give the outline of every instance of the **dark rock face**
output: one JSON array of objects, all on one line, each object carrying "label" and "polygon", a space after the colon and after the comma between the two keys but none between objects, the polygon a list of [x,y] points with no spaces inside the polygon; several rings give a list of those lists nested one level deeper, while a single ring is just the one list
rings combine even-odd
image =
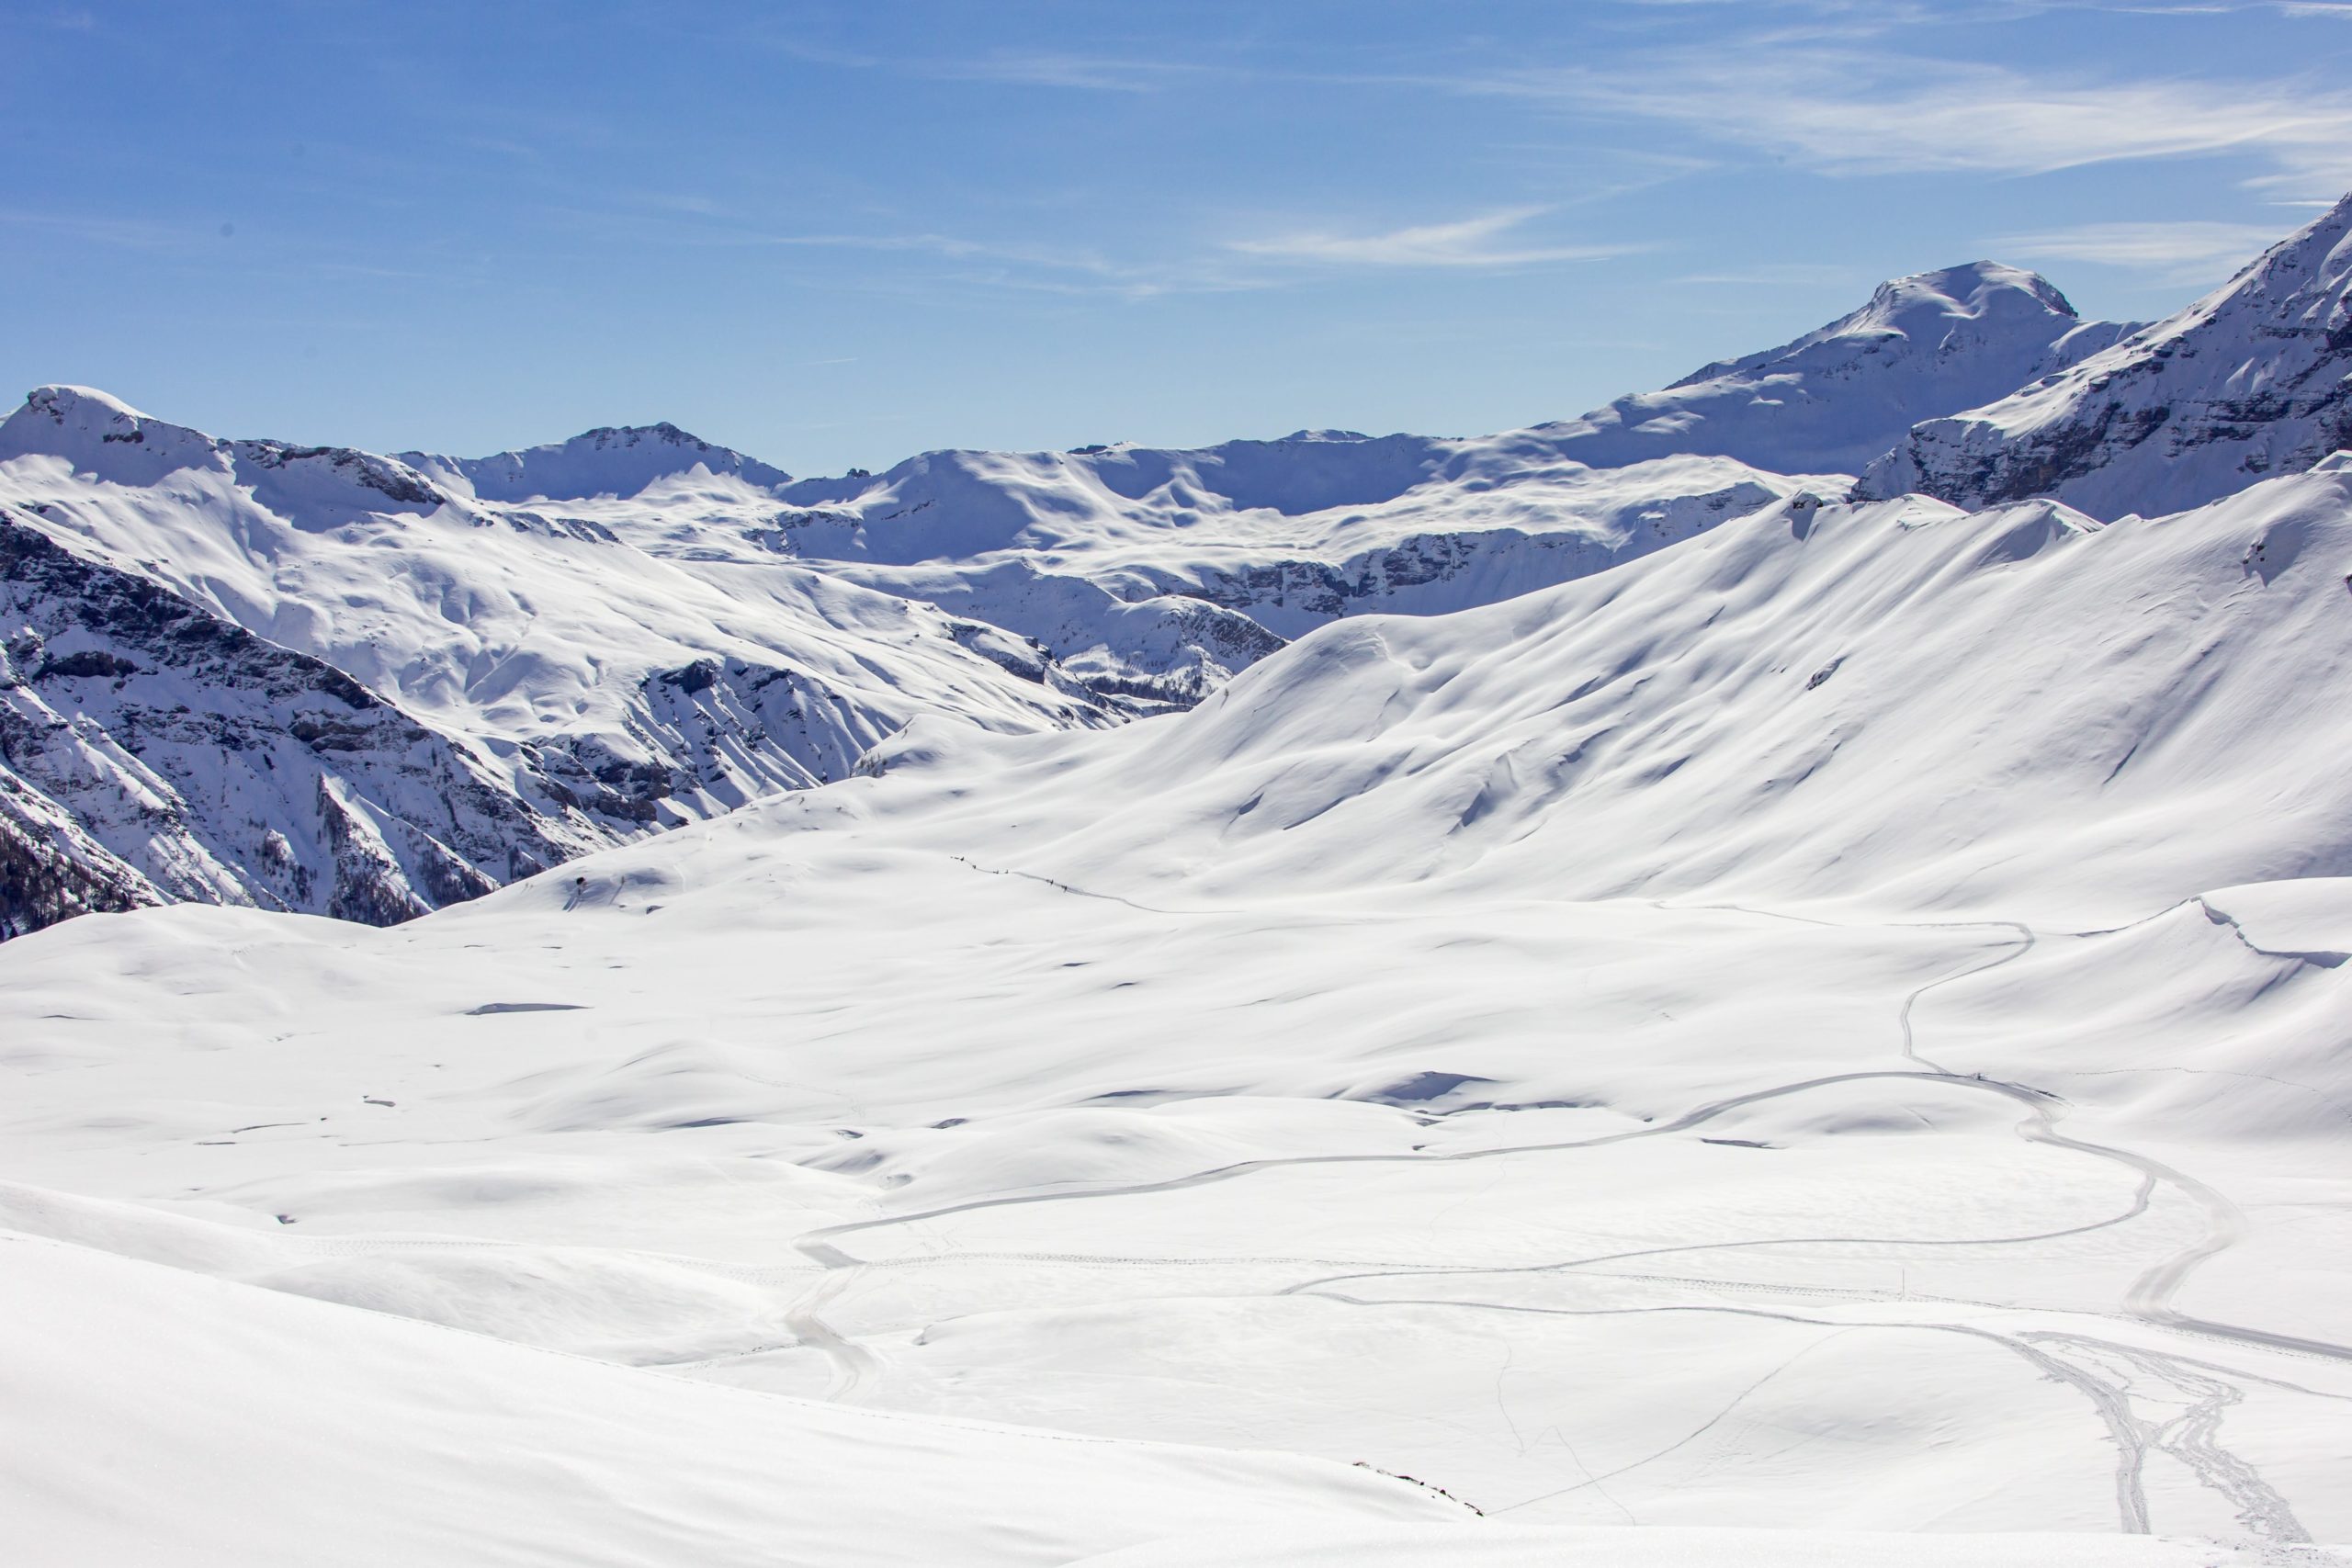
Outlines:
[{"label": "dark rock face", "polygon": [[124,911],[161,902],[141,875],[95,841],[51,802],[5,766],[0,766],[0,941],[39,930],[84,913]]},{"label": "dark rock face", "polygon": [[445,502],[445,495],[404,465],[350,448],[294,446],[273,441],[239,441],[232,446],[240,468],[269,472],[296,469],[304,465],[317,465],[345,483],[369,491],[397,504],[435,508]]},{"label": "dark rock face", "polygon": [[460,742],[420,722],[330,664],[266,640],[143,577],[75,554],[24,516],[0,511],[0,927],[15,935],[79,913],[192,898],[389,924],[483,894],[520,871],[554,864],[595,840],[536,813]]}]

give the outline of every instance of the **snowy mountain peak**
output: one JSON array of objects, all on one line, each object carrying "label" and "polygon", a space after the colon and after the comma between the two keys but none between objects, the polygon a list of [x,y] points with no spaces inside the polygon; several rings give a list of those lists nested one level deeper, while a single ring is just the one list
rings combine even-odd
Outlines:
[{"label": "snowy mountain peak", "polygon": [[2084,322],[2061,292],[2034,272],[1982,261],[1883,282],[1861,308],[1790,342],[1733,360],[1712,363],[1659,391],[1624,397],[1576,421],[1548,427],[1566,455],[1599,467],[1614,467],[1675,453],[1726,456],[1781,472],[1858,473],[1915,423],[2002,394],[2108,346],[2131,329],[2115,323]]},{"label": "snowy mountain peak", "polygon": [[1870,303],[1847,321],[1856,323],[1877,318],[1917,336],[1916,319],[1978,319],[2008,311],[2028,316],[2045,312],[2079,321],[2079,312],[2055,286],[2035,272],[1986,259],[1962,265],[1894,278],[1878,286]]},{"label": "snowy mountain peak", "polygon": [[300,526],[329,528],[373,513],[432,513],[451,498],[403,462],[345,447],[308,446],[272,440],[225,440],[148,415],[106,392],[87,388],[60,385],[37,388],[0,428],[0,465],[18,459],[62,459],[75,477],[127,487],[148,487],[178,471],[198,469],[220,476]]},{"label": "snowy mountain peak", "polygon": [[153,418],[101,390],[71,385],[50,385],[30,391],[24,405],[0,424],[0,462],[27,456],[62,458],[76,471],[116,483],[146,485],[178,468],[219,465],[221,443],[200,432]]},{"label": "snowy mountain peak", "polygon": [[1892,337],[1940,352],[1965,330],[1959,322],[2003,326],[2008,333],[2052,343],[2080,323],[2079,314],[2063,294],[2038,273],[1990,261],[1906,276],[1880,284],[1863,307],[1790,343],[1737,359],[1712,364],[1672,384],[1668,390],[1702,386],[1731,375],[1749,374],[1819,361],[1824,344],[1847,348]]},{"label": "snowy mountain peak", "polygon": [[2226,285],[2175,315],[2042,380],[1962,412],[1922,423],[1868,472],[1864,490],[1880,497],[1915,490],[1971,507],[2046,493],[2101,515],[2166,513],[2217,499],[2270,474],[2301,471],[2352,438],[2352,197],[2348,196],[2318,219],[2252,262]]},{"label": "snowy mountain peak", "polygon": [[401,453],[401,458],[447,487],[489,501],[575,500],[638,495],[657,482],[703,470],[712,477],[730,476],[757,489],[771,490],[790,482],[790,475],[763,462],[699,438],[666,422],[644,426],[598,427],[566,441],[469,460],[419,453]]},{"label": "snowy mountain peak", "polygon": [[68,384],[53,384],[36,389],[27,396],[27,407],[62,424],[81,424],[97,421],[115,430],[133,429],[153,418],[102,389]]}]

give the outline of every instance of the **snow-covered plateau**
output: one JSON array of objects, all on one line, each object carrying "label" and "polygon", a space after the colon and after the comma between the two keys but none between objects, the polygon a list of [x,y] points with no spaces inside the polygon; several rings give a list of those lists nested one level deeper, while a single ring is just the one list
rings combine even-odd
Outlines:
[{"label": "snow-covered plateau", "polygon": [[0,1480],[10,1559],[35,1564],[942,1564],[1195,1568],[1604,1563],[1616,1568],[2324,1568],[2352,1536],[2352,462],[2342,423],[2352,202],[2176,318],[2144,328],[2083,322],[2043,279],[1988,263],[1900,280],[1823,331],[1573,421],[1470,440],[1314,433],[1197,450],[929,454],[875,476],[802,480],[659,424],[475,461],[215,439],[75,388],[38,390],[0,432],[0,917],[23,932],[0,949]]}]

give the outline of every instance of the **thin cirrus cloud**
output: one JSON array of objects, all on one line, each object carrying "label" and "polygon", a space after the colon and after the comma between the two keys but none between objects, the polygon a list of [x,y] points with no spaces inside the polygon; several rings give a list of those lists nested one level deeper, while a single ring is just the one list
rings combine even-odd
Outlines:
[{"label": "thin cirrus cloud", "polygon": [[2035,261],[2070,261],[2109,265],[2153,273],[2165,282],[2210,282],[2232,273],[2278,238],[2274,230],[2259,226],[2217,221],[2173,221],[2158,223],[2120,222],[2094,223],[2059,230],[2004,236],[1988,243],[1994,253]]},{"label": "thin cirrus cloud", "polygon": [[1320,230],[1226,242],[1225,248],[1235,254],[1266,262],[1337,266],[1392,268],[1471,268],[1501,269],[1552,263],[1601,259],[1628,254],[1636,247],[1621,244],[1535,244],[1513,242],[1513,235],[1549,209],[1517,206],[1455,221],[1416,225],[1374,232],[1347,232]]},{"label": "thin cirrus cloud", "polygon": [[1963,172],[2036,174],[2117,161],[2238,152],[2267,159],[2273,167],[2249,183],[2291,195],[2339,191],[2352,182],[2352,93],[2290,83],[2058,80],[1996,65],[1937,63],[1878,53],[1783,44],[1722,54],[1678,51],[1654,56],[1642,70],[1539,69],[1500,73],[1453,82],[1456,91],[1531,98],[1577,113],[1673,123],[1715,141],[1755,148],[1833,174]]},{"label": "thin cirrus cloud", "polygon": [[922,256],[964,267],[966,281],[1055,293],[1114,295],[1139,299],[1171,293],[1222,292],[1282,286],[1314,269],[1508,269],[1610,258],[1647,248],[1628,243],[1536,243],[1514,240],[1526,225],[1552,210],[1549,207],[1512,207],[1461,220],[1377,231],[1310,230],[1225,241],[1215,252],[1144,261],[1118,261],[1095,250],[971,240],[940,233],[883,234],[825,233],[737,235],[734,241],[788,249],[850,249]]},{"label": "thin cirrus cloud", "polygon": [[902,234],[813,233],[753,235],[736,242],[788,249],[854,250],[913,256],[954,266],[960,281],[987,287],[1065,295],[1101,295],[1141,299],[1171,293],[1227,291],[1253,285],[1215,265],[1187,261],[1125,265],[1091,249],[974,240],[938,232]]}]

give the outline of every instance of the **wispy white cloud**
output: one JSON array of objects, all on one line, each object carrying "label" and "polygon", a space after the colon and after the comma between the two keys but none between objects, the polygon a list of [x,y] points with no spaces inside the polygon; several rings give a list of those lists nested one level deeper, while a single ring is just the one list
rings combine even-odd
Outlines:
[{"label": "wispy white cloud", "polygon": [[1186,80],[1224,73],[1207,63],[1172,60],[1035,51],[993,53],[967,61],[933,60],[913,62],[907,68],[913,73],[938,80],[963,80],[1095,91],[1143,93],[1159,91]]},{"label": "wispy white cloud", "polygon": [[132,250],[162,251],[211,248],[226,236],[216,221],[190,220],[168,220],[126,216],[60,213],[0,209],[0,226],[94,244]]},{"label": "wispy white cloud", "polygon": [[[918,53],[885,54],[816,45],[763,20],[743,28],[722,26],[710,33],[715,40],[763,49],[810,64],[846,70],[875,71],[922,80],[984,83],[1098,92],[1149,93],[1184,83],[1254,74],[1243,67],[1209,59],[1186,59],[1169,54],[1115,53],[1044,49],[1005,49],[967,56]],[[669,27],[667,8],[662,9],[662,26]]]},{"label": "wispy white cloud", "polygon": [[1987,243],[1993,254],[2037,261],[2057,260],[2107,265],[2153,273],[2167,282],[2201,282],[2220,279],[2256,255],[2278,237],[2274,228],[2219,221],[2176,221],[2168,222],[2104,222],[1996,238]]},{"label": "wispy white cloud", "polygon": [[1515,233],[1553,209],[1517,206],[1462,220],[1390,229],[1306,230],[1233,239],[1213,246],[1148,258],[1122,259],[1088,247],[974,239],[939,232],[809,232],[708,231],[704,243],[773,247],[781,250],[847,250],[929,258],[946,264],[956,281],[1029,292],[1145,299],[1171,294],[1227,292],[1288,286],[1319,269],[1509,269],[1634,254],[1648,247],[1634,244],[1514,243]]},{"label": "wispy white cloud", "polygon": [[950,265],[937,275],[960,283],[1033,293],[1144,299],[1176,293],[1222,292],[1267,286],[1272,279],[1239,273],[1224,257],[1192,255],[1148,261],[1120,261],[1091,248],[973,239],[927,231],[923,232],[735,233],[713,235],[711,243],[793,249],[863,251],[929,258]]},{"label": "wispy white cloud", "polygon": [[1683,275],[1668,280],[1673,284],[1702,287],[1794,288],[1815,288],[1843,285],[1858,285],[1865,288],[1876,280],[1842,263],[1774,263]]},{"label": "wispy white cloud", "polygon": [[2242,152],[2266,159],[2274,168],[2250,183],[2301,196],[2352,186],[2352,91],[2301,83],[2067,78],[1984,63],[1959,63],[1793,40],[1750,42],[1738,49],[1661,51],[1605,72],[1583,67],[1515,70],[1439,82],[1467,94],[1516,96],[1586,115],[1667,121],[1712,138],[1838,174],[1966,172],[2035,174],[2118,161]]},{"label": "wispy white cloud", "polygon": [[1628,254],[1636,247],[1622,244],[1535,244],[1512,243],[1511,235],[1550,209],[1543,207],[1514,207],[1453,221],[1417,225],[1374,232],[1309,230],[1227,242],[1226,249],[1240,255],[1277,262],[1344,266],[1499,269],[1560,262],[1590,260]]}]

